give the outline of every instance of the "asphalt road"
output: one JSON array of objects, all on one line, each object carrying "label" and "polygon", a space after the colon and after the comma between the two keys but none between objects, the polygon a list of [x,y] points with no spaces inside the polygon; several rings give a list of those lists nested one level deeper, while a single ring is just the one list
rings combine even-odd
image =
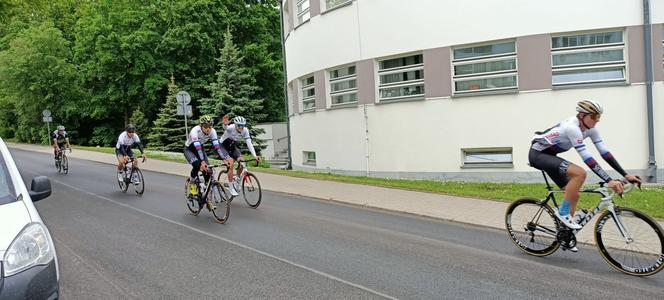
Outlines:
[{"label": "asphalt road", "polygon": [[184,177],[144,171],[146,190],[143,197],[118,191],[113,165],[71,159],[69,175],[56,174],[51,155],[17,150],[11,150],[26,182],[36,175],[49,175],[53,185],[53,196],[35,204],[55,239],[61,274],[61,291],[64,299],[151,298],[199,298],[364,299],[380,298],[419,299],[469,298],[495,299],[618,298],[661,299],[664,294],[664,274],[643,278],[631,277],[615,271],[603,261],[594,247],[582,247],[578,253],[560,251],[546,258],[530,257],[516,249],[503,231],[363,208],[278,193],[264,192],[262,205],[255,211],[241,201],[233,201],[229,221],[223,225],[215,223],[208,211],[196,216],[190,215],[183,201]]}]

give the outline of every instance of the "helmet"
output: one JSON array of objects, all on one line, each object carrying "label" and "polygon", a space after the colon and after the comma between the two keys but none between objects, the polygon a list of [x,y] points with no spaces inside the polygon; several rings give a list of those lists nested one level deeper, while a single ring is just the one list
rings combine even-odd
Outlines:
[{"label": "helmet", "polygon": [[60,131],[64,131],[65,129],[66,128],[62,125],[58,125],[60,126],[57,126],[57,130]]},{"label": "helmet", "polygon": [[234,124],[241,125],[243,126],[246,125],[246,119],[244,117],[240,116],[236,116],[233,120]]},{"label": "helmet", "polygon": [[576,111],[582,113],[595,114],[600,115],[603,113],[603,109],[600,103],[596,101],[592,100],[584,100],[577,103]]},{"label": "helmet", "polygon": [[132,133],[136,131],[136,129],[134,125],[132,124],[128,124],[125,129],[128,133]]},{"label": "helmet", "polygon": [[213,120],[211,116],[207,115],[204,115],[199,118],[199,122],[202,126],[203,124],[207,125],[211,125],[213,124]]}]

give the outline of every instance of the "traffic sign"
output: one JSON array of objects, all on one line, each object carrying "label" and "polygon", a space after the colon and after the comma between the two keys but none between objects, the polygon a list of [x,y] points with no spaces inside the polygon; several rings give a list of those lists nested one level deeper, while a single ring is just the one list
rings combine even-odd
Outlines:
[{"label": "traffic sign", "polygon": [[50,116],[44,116],[43,118],[43,122],[50,123],[48,122],[52,122],[52,117]]},{"label": "traffic sign", "polygon": [[42,116],[45,117],[51,117],[51,111],[47,109],[46,109],[42,111]]},{"label": "traffic sign", "polygon": [[190,95],[185,91],[181,91],[176,94],[176,99],[178,104],[182,105],[186,105],[190,103],[191,99]]},{"label": "traffic sign", "polygon": [[193,112],[192,107],[191,105],[177,105],[177,115],[182,116],[186,115],[185,114],[185,108],[188,116],[190,117],[193,116]]}]

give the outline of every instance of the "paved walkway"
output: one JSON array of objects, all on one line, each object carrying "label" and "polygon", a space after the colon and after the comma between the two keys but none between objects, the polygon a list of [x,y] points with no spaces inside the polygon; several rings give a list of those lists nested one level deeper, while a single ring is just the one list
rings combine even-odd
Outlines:
[{"label": "paved walkway", "polygon": [[[263,173],[258,174],[263,189],[273,191],[375,208],[477,225],[500,229],[504,229],[504,214],[509,203],[412,191],[320,180],[308,179]],[[188,164],[149,159],[146,163],[141,166],[142,169],[187,177],[191,169]],[[116,164],[115,155],[97,152],[74,149],[73,153],[68,153],[69,157],[111,164]],[[7,143],[8,147],[25,150],[47,153],[52,153],[52,148],[45,146]],[[594,244],[593,230],[586,228],[576,237],[581,242]]]}]

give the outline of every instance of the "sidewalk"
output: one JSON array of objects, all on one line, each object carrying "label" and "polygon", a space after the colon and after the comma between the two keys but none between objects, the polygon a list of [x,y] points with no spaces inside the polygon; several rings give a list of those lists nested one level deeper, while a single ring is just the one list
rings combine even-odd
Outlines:
[{"label": "sidewalk", "polygon": [[[259,173],[258,177],[264,190],[279,192],[326,200],[423,216],[499,229],[505,229],[504,220],[504,214],[509,203],[478,199],[410,191],[363,185],[300,178],[263,173]],[[184,178],[191,171],[188,164],[150,159],[140,167],[145,170],[177,175]],[[70,158],[82,159],[116,165],[115,155],[75,149],[72,153],[68,153]],[[44,146],[7,143],[8,147],[18,149],[52,154],[52,147]],[[579,233],[577,237],[579,242],[594,244],[593,230],[588,228]]]}]

